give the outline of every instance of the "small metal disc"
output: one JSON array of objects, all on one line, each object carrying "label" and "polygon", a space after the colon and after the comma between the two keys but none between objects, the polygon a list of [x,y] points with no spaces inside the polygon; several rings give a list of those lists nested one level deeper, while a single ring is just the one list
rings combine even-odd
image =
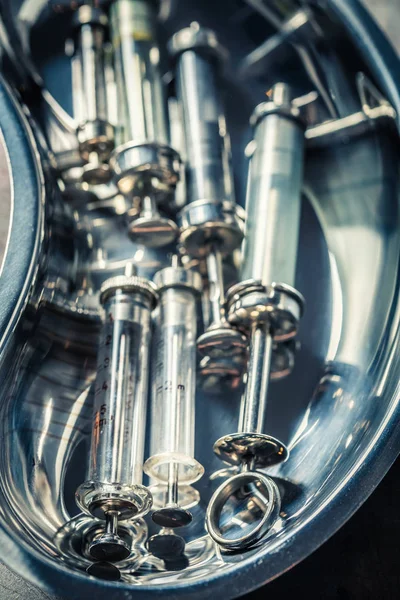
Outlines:
[{"label": "small metal disc", "polygon": [[246,358],[239,355],[235,357],[218,358],[204,357],[200,362],[198,371],[199,384],[204,392],[211,394],[220,394],[232,391],[237,391],[241,387],[243,380],[243,375],[246,365]]},{"label": "small metal disc", "polygon": [[216,328],[211,328],[198,338],[197,343],[197,347],[200,354],[214,358],[232,356],[245,353],[248,344],[248,340],[246,336],[239,331],[228,326],[223,326]]},{"label": "small metal disc", "polygon": [[91,564],[86,570],[88,574],[105,581],[119,581],[121,578],[121,574],[118,568],[114,565],[108,562],[102,561]]},{"label": "small metal disc", "polygon": [[90,545],[89,551],[92,558],[99,561],[116,562],[124,560],[130,556],[131,550],[128,544],[121,538],[117,535],[109,534],[105,534],[101,536]]},{"label": "small metal disc", "polygon": [[117,498],[100,498],[91,502],[90,507],[90,514],[98,519],[105,520],[107,512],[113,511],[117,512],[120,520],[126,520],[138,516],[138,507],[133,501],[115,497]]},{"label": "small metal disc", "polygon": [[90,162],[83,167],[82,180],[86,183],[93,186],[109,183],[112,177],[112,173],[107,163],[90,163]]},{"label": "small metal disc", "polygon": [[192,521],[192,516],[190,512],[181,508],[182,507],[165,507],[159,510],[154,511],[152,515],[152,520],[158,525],[162,527],[169,528],[174,528],[183,527],[189,525]]},{"label": "small metal disc", "polygon": [[164,559],[165,567],[168,571],[181,571],[185,569],[189,566],[189,559],[186,555],[182,554],[181,556],[171,559]]},{"label": "small metal disc", "polygon": [[185,542],[183,538],[174,534],[156,534],[147,540],[147,548],[149,552],[158,558],[165,560],[172,560],[183,555],[185,548]]},{"label": "small metal disc", "polygon": [[288,456],[288,451],[284,444],[272,437],[264,434],[248,433],[237,433],[220,438],[215,444],[213,448],[216,455],[225,462],[235,465],[242,464],[246,462],[253,462],[252,468],[263,468],[275,465],[285,461]]},{"label": "small metal disc", "polygon": [[149,248],[158,248],[166,246],[174,242],[178,236],[179,232],[178,226],[171,220],[158,216],[153,218],[139,218],[132,221],[129,225],[129,235],[135,243],[143,245]]},{"label": "small metal disc", "polygon": [[271,363],[271,380],[275,381],[280,380],[288,376],[293,370],[295,363],[295,355],[299,348],[300,344],[295,340],[289,340],[288,342],[274,343],[273,347]]}]

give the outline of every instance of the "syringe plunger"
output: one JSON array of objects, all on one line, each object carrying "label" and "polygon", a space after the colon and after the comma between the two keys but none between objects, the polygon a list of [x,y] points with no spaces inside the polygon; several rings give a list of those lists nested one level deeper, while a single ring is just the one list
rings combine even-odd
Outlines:
[{"label": "syringe plunger", "polygon": [[153,367],[152,410],[151,428],[150,456],[143,467],[146,473],[160,484],[165,484],[165,507],[153,515],[153,519],[163,527],[183,526],[191,516],[178,505],[179,485],[188,485],[198,480],[204,472],[202,465],[194,458],[196,355],[197,314],[196,310],[197,296],[201,290],[201,276],[176,265],[158,272],[154,278],[160,294],[159,313],[157,319],[155,342],[155,359]]}]

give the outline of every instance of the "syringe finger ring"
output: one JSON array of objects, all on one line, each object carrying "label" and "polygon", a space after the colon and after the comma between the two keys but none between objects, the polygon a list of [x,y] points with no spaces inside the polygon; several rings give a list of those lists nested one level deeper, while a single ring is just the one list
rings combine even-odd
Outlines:
[{"label": "syringe finger ring", "polygon": [[[215,542],[227,550],[239,550],[245,547],[253,546],[255,544],[266,535],[276,521],[280,511],[279,492],[276,484],[270,477],[266,476],[259,472],[253,472],[250,471],[237,474],[223,482],[214,494],[209,504],[206,516],[206,523],[207,529]],[[219,525],[221,514],[226,503],[233,495],[249,486],[255,486],[259,493],[261,499],[262,509],[262,517],[256,526],[252,527],[250,531],[237,537],[226,537],[221,533]]]}]

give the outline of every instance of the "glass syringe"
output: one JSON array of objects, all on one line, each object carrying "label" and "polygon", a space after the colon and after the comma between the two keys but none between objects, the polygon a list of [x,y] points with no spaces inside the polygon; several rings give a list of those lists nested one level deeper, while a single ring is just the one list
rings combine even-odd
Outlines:
[{"label": "glass syringe", "polygon": [[175,257],[173,265],[160,271],[155,275],[154,280],[160,296],[159,311],[157,318],[155,359],[153,375],[150,456],[144,466],[144,471],[166,490],[164,506],[152,514],[153,521],[162,527],[171,528],[187,525],[191,520],[191,514],[178,504],[178,490],[180,485],[188,486],[198,480],[203,474],[204,470],[202,466],[194,457],[196,356],[197,314],[197,296],[201,293],[202,285],[200,274],[182,268]]},{"label": "glass syringe", "polygon": [[96,6],[94,1],[87,0],[76,12],[73,20],[74,32],[74,55],[72,62],[74,117],[78,125],[77,134],[79,145],[79,151],[85,164],[82,177],[85,182],[92,185],[96,185],[109,182],[111,178],[111,174],[108,164],[108,160],[114,147],[114,127],[109,123],[107,89],[105,75],[105,54],[104,50],[108,29],[108,20],[106,15],[100,7]]},{"label": "glass syringe", "polygon": [[134,276],[119,276],[108,280],[102,285],[100,301],[104,308],[104,318],[98,358],[98,367],[95,388],[94,417],[90,459],[87,481],[78,488],[76,497],[79,507],[86,513],[106,522],[105,533],[91,544],[90,552],[94,559],[117,561],[129,557],[130,549],[118,534],[118,522],[142,516],[148,512],[152,505],[152,494],[142,483],[142,473],[144,454],[149,367],[149,349],[151,341],[151,313],[157,301],[157,295],[154,285],[146,279]]}]

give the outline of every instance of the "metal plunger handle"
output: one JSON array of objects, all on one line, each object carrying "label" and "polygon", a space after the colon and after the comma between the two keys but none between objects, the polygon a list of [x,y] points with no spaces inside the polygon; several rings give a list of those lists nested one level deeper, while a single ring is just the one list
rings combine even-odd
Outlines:
[{"label": "metal plunger handle", "polygon": [[221,325],[225,320],[225,312],[223,308],[225,304],[224,281],[222,259],[221,253],[216,246],[213,246],[211,251],[208,255],[206,260],[209,285],[209,296],[211,316],[211,325]]},{"label": "metal plunger handle", "polygon": [[248,378],[244,396],[244,405],[243,416],[239,423],[238,431],[242,433],[262,433],[267,405],[267,401],[270,378],[270,371],[272,351],[272,338],[270,333],[268,324],[254,324],[250,339],[250,359],[248,369]]}]

